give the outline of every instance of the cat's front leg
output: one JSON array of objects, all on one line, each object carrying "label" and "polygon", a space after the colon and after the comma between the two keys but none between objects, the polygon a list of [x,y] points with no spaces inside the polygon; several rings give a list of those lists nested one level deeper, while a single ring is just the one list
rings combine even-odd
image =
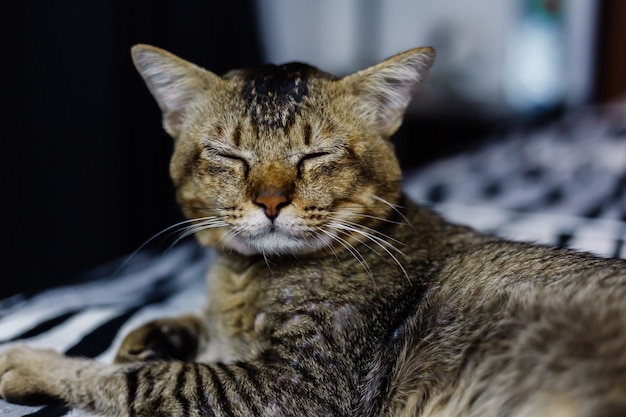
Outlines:
[{"label": "cat's front leg", "polygon": [[205,321],[201,315],[190,314],[180,317],[159,319],[147,323],[135,329],[126,336],[119,349],[115,359],[115,363],[125,363],[141,361],[162,359],[167,360],[176,359],[184,361],[192,361],[196,358],[198,351],[206,345],[208,337]]},{"label": "cat's front leg", "polygon": [[[26,405],[69,405],[82,408],[89,411],[121,416],[127,415],[126,396],[124,390],[114,389],[115,385],[111,385],[112,390],[107,390],[107,381],[121,378],[126,370],[123,366],[112,366],[88,359],[66,357],[52,350],[34,349],[23,345],[0,352],[0,398],[14,403]],[[97,394],[101,391],[106,392],[104,396]],[[93,408],[98,403],[98,409]]]},{"label": "cat's front leg", "polygon": [[303,356],[296,359],[284,357],[273,348],[262,354],[263,359],[250,362],[204,364],[175,361],[156,361],[109,365],[92,360],[66,357],[52,351],[20,347],[0,353],[0,397],[12,402],[32,405],[58,403],[109,417],[190,416],[213,415],[217,416],[300,415],[347,415],[352,406],[356,387],[350,380],[349,368],[338,366],[319,366],[318,357]]}]

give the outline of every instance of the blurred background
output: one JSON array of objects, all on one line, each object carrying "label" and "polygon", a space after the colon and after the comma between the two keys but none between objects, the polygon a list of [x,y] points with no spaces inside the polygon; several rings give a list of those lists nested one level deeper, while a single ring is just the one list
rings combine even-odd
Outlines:
[{"label": "blurred background", "polygon": [[[242,0],[234,2],[114,0],[95,2],[69,0],[62,2],[16,2],[0,16],[2,35],[2,95],[4,104],[0,154],[2,190],[0,298],[71,282],[103,263],[126,256],[159,231],[181,219],[167,171],[173,141],[162,131],[159,110],[132,65],[128,49],[135,43],[155,44],[217,73],[261,62],[305,61],[341,76],[408,48],[425,45],[437,48],[437,61],[394,140],[406,170],[471,147],[496,131],[542,124],[572,109],[610,102],[626,95],[626,0],[340,0]],[[158,237],[152,244],[164,250],[170,242]]]}]

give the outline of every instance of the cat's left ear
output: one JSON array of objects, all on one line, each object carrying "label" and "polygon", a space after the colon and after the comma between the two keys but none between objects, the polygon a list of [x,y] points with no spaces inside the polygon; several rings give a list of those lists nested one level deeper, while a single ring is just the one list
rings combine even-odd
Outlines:
[{"label": "cat's left ear", "polygon": [[416,88],[425,77],[434,60],[435,52],[432,48],[424,47],[412,49],[389,58],[375,65],[345,77],[341,81],[347,88],[350,93],[356,95],[356,110],[360,117],[364,118],[374,126],[383,137],[390,137],[401,125],[404,114]]},{"label": "cat's left ear", "polygon": [[221,78],[211,72],[199,67],[164,50],[153,46],[140,44],[134,46],[131,50],[132,57],[136,67],[158,104],[163,114],[163,127],[173,138],[177,138],[182,130],[189,107],[201,97],[216,91],[218,86],[224,82]]}]

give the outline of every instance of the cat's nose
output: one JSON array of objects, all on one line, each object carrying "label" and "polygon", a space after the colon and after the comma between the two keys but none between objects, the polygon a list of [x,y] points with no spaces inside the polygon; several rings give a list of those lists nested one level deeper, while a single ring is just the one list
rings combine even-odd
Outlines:
[{"label": "cat's nose", "polygon": [[281,192],[274,192],[270,193],[261,193],[257,195],[254,201],[258,206],[262,207],[265,211],[266,216],[273,221],[278,215],[280,211],[283,207],[287,205],[291,202],[288,196]]}]

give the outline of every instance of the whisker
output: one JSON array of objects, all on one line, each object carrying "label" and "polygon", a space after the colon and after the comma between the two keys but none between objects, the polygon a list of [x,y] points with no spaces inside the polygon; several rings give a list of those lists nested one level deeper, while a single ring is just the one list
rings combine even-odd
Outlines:
[{"label": "whisker", "polygon": [[[331,240],[326,242],[325,244],[325,248],[331,252],[335,257],[338,262],[340,259],[338,252],[335,249],[332,244],[332,238]],[[322,229],[318,229],[317,231],[312,231],[310,237],[313,239],[321,239],[321,234],[323,234],[318,231]]]},{"label": "whisker", "polygon": [[272,269],[270,260],[268,258],[267,254],[265,250],[262,250],[262,256],[267,267],[270,272],[272,272]]},{"label": "whisker", "polygon": [[[376,244],[388,254],[394,261],[402,271],[406,278],[410,283],[410,276],[402,264],[398,259],[385,245],[386,245],[395,250],[399,254],[401,254],[407,261],[408,257],[402,252],[389,243],[378,237],[353,227],[334,222],[328,224],[335,229],[347,235],[351,233],[356,233],[362,236]],[[375,253],[378,253],[371,247],[365,243],[360,242]],[[388,260],[384,256],[383,259]]]},{"label": "whisker", "polygon": [[337,242],[343,246],[359,263],[367,273],[371,280],[375,284],[374,278],[371,269],[369,265],[363,256],[359,253],[357,249],[346,240],[337,235],[333,234],[326,230],[321,228],[318,228],[319,231],[325,234],[333,240]]},{"label": "whisker", "polygon": [[329,210],[334,213],[348,212],[352,215],[356,215],[365,218],[376,220],[381,222],[399,225],[410,225],[410,223],[397,221],[365,213],[359,212],[364,208],[356,206],[354,207],[345,206],[339,207],[341,208]]},{"label": "whisker", "polygon": [[[127,266],[133,258],[149,244],[159,237],[167,233],[171,234],[175,229],[180,227],[194,222],[217,218],[219,216],[210,216],[206,217],[189,219],[184,220],[167,227],[160,231],[156,233],[146,240],[126,258],[126,259],[116,270],[112,276],[118,276],[121,271]],[[178,238],[174,243],[175,244],[177,243],[182,239]],[[170,245],[169,249],[174,245]]]},{"label": "whisker", "polygon": [[380,197],[375,195],[372,195],[374,199],[387,205],[391,208],[406,221],[408,225],[412,225],[409,219],[403,214],[401,210],[403,210],[407,208],[405,207],[391,203]]},{"label": "whisker", "polygon": [[[371,233],[379,235],[381,238],[385,238],[390,240],[397,244],[404,246],[407,246],[407,244],[396,239],[380,231],[370,227],[363,225],[359,223],[336,217],[331,217],[331,220],[343,223],[351,226],[358,227]],[[394,246],[387,242],[384,243]]]},{"label": "whisker", "polygon": [[177,244],[182,240],[187,237],[201,231],[213,228],[224,227],[228,226],[229,224],[225,222],[220,218],[211,219],[203,220],[201,222],[193,224],[184,228],[181,232],[179,236],[175,239],[171,246],[173,247]]},{"label": "whisker", "polygon": [[[385,246],[396,251],[397,253],[401,255],[408,261],[408,257],[401,250],[397,248],[392,244],[386,241],[382,238],[375,235],[359,228],[360,227],[364,227],[356,223],[335,219],[330,224],[334,227],[339,227],[339,228],[347,231],[356,233],[361,235],[382,247]],[[398,241],[399,244],[406,246],[404,243]],[[377,233],[381,234],[386,237],[387,236],[379,232]],[[392,237],[388,239],[394,240]]]}]

